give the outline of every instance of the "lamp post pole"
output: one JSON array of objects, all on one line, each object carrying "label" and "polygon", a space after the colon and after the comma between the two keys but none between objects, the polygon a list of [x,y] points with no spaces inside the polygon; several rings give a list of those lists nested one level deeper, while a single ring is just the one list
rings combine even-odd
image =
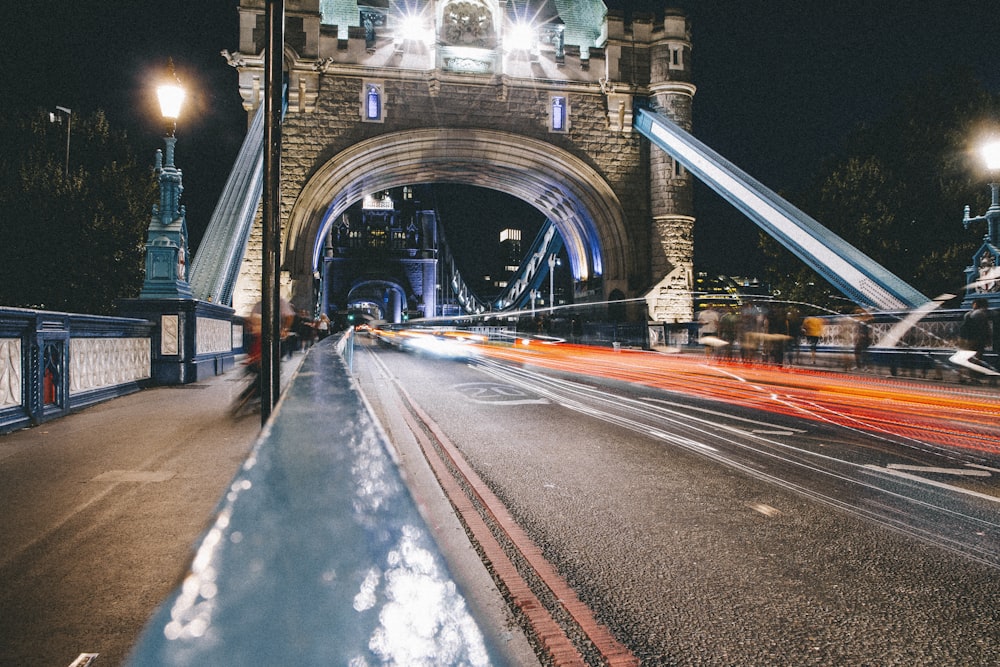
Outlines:
[{"label": "lamp post pole", "polygon": [[268,29],[264,78],[265,93],[264,164],[264,187],[262,195],[262,215],[263,231],[262,246],[261,371],[261,423],[266,423],[280,395],[280,297],[279,293],[280,275],[280,223],[279,219],[282,79],[284,32],[284,0],[267,0],[265,7],[265,21]]},{"label": "lamp post pole", "polygon": [[[68,178],[70,148],[71,126],[71,121],[72,111],[68,108],[60,106],[56,106],[57,111],[66,115],[66,143],[64,169],[64,176]],[[55,113],[50,113],[50,122],[61,122]]]},{"label": "lamp post pole", "polygon": [[550,317],[554,311],[555,300],[554,295],[554,271],[555,267],[560,265],[558,257],[554,254],[550,254],[548,258],[549,274],[550,300],[549,307]]},{"label": "lamp post pole", "polygon": [[166,125],[165,154],[158,150],[156,156],[156,169],[160,194],[159,203],[154,206],[148,230],[146,249],[146,273],[140,299],[192,298],[192,291],[187,279],[188,250],[187,245],[186,212],[180,201],[183,188],[181,170],[175,166],[176,125],[185,93],[176,77],[171,60],[166,80],[156,88],[162,115]]}]

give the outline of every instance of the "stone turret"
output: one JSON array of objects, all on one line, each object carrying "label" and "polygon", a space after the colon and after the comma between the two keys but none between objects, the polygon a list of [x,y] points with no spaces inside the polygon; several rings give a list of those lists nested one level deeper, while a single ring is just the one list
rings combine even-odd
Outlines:
[{"label": "stone turret", "polygon": [[[666,321],[690,321],[693,316],[693,231],[695,219],[693,209],[693,177],[665,151],[653,149],[650,153],[651,239],[651,268],[653,275],[664,277],[653,289],[656,297],[650,315],[652,319]],[[665,115],[689,132],[692,124],[692,105],[695,87],[691,82],[691,59],[692,47],[688,22],[683,13],[668,9],[663,22],[652,35],[650,53],[649,103],[652,110]]]}]

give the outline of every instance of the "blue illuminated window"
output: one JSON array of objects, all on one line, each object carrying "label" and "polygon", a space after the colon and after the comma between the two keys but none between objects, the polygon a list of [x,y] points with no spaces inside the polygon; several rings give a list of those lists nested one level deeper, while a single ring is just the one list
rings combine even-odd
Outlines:
[{"label": "blue illuminated window", "polygon": [[381,97],[380,92],[376,86],[370,85],[367,92],[366,99],[366,115],[369,120],[375,120],[381,118]]},{"label": "blue illuminated window", "polygon": [[568,116],[567,109],[567,99],[563,96],[552,96],[550,99],[551,108],[550,113],[551,122],[550,129],[554,132],[567,132],[567,120]]},{"label": "blue illuminated window", "polygon": [[362,98],[362,119],[366,122],[383,122],[384,118],[384,90],[382,82],[365,82],[364,91]]}]

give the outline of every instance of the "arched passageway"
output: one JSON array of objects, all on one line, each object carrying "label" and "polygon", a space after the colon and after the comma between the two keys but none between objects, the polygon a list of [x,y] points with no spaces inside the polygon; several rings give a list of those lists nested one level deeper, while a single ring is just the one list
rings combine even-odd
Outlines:
[{"label": "arched passageway", "polygon": [[352,204],[368,193],[419,183],[462,183],[500,191],[528,202],[553,221],[564,240],[572,274],[578,290],[600,284],[601,295],[624,287],[627,270],[625,252],[628,245],[622,208],[615,193],[598,172],[581,159],[553,145],[516,134],[487,130],[424,129],[387,134],[358,143],[331,158],[312,175],[297,198],[289,218],[283,264],[292,281],[293,298],[310,283],[320,261],[322,241],[334,220]]}]

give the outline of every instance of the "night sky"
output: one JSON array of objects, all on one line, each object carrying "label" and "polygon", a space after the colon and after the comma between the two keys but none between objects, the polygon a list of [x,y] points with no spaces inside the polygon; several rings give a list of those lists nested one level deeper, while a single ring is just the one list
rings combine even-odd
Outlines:
[{"label": "night sky", "polygon": [[[1000,91],[1000,10],[986,0],[838,0],[676,0],[670,3],[641,0],[606,0],[609,8],[646,11],[668,5],[684,7],[692,23],[695,84],[694,135],[769,187],[780,192],[799,186],[842,141],[856,122],[880,117],[897,93],[932,70],[970,69],[994,91]],[[191,101],[178,127],[177,163],[183,171],[189,227],[195,237],[208,221],[240,145],[246,122],[236,87],[236,73],[218,53],[223,49],[236,50],[238,39],[236,0],[108,0],[101,2],[51,0],[22,2],[0,22],[0,103],[5,113],[12,109],[68,107],[81,114],[104,108],[114,126],[125,128],[150,156],[162,145],[161,125],[152,96],[151,78],[172,56]],[[733,273],[754,273],[756,257],[743,251],[756,245],[757,228],[703,185],[696,190],[696,262]]]}]

